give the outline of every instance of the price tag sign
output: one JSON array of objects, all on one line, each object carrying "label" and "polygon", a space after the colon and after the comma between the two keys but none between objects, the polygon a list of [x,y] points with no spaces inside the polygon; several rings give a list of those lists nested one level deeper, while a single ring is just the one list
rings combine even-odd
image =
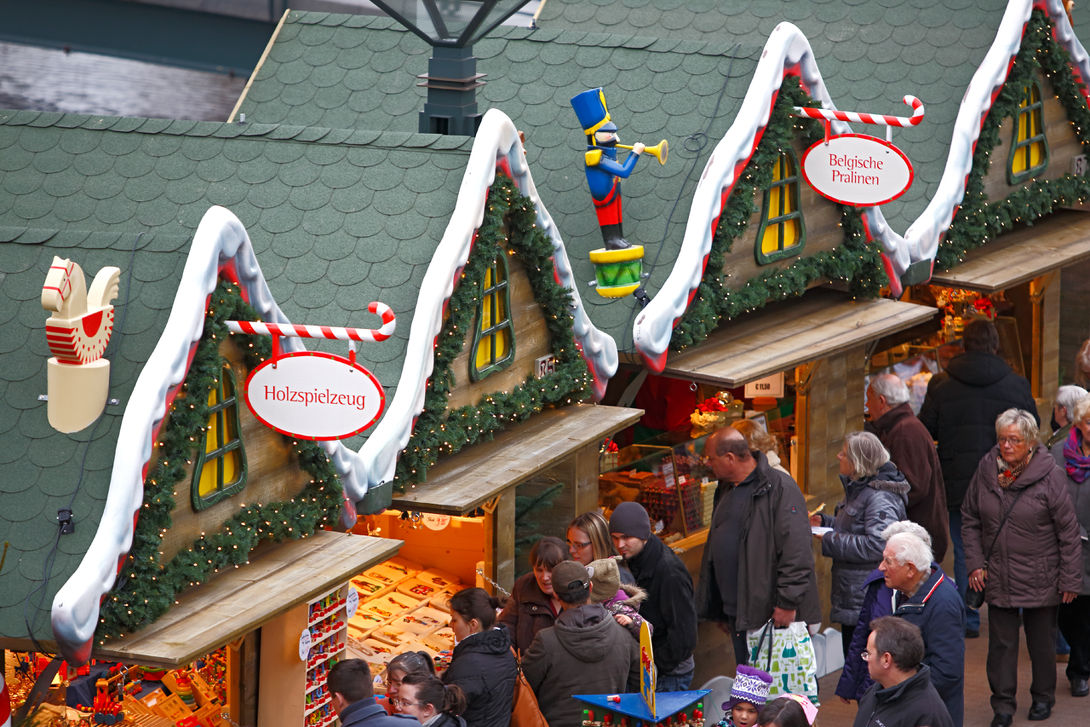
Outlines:
[{"label": "price tag sign", "polygon": [[346,600],[346,617],[351,618],[357,611],[359,603],[359,593],[353,585],[349,584]]},{"label": "price tag sign", "polygon": [[308,627],[302,630],[299,641],[299,657],[302,662],[307,662],[312,643],[312,635]]},{"label": "price tag sign", "polygon": [[451,516],[431,513],[425,513],[422,517],[422,522],[424,526],[433,531],[441,531],[447,528],[451,521]]}]

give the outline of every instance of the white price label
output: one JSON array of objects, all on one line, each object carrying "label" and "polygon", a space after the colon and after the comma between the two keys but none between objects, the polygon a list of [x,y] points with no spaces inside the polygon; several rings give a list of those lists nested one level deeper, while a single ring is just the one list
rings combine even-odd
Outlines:
[{"label": "white price label", "polygon": [[359,603],[359,593],[353,585],[349,584],[346,600],[346,617],[351,618],[357,611]]},{"label": "white price label", "polygon": [[299,641],[299,657],[302,662],[307,662],[312,643],[312,636],[309,628],[305,628],[301,633]]}]

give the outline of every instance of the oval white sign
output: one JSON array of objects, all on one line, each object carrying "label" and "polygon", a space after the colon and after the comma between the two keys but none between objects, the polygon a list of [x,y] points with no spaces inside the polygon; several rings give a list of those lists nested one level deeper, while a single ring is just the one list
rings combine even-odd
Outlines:
[{"label": "oval white sign", "polygon": [[802,164],[804,178],[818,194],[842,204],[854,206],[871,206],[884,204],[897,198],[906,192],[913,180],[913,168],[906,155],[893,144],[874,137],[856,134],[847,134],[832,137],[814,144],[804,154]]},{"label": "oval white sign", "polygon": [[305,351],[286,354],[275,360],[266,361],[252,371],[247,380],[245,394],[247,403],[254,415],[266,425],[284,434],[308,440],[329,440],[346,438],[365,430],[377,421],[385,406],[385,394],[377,379],[366,369],[342,357],[322,352]]}]

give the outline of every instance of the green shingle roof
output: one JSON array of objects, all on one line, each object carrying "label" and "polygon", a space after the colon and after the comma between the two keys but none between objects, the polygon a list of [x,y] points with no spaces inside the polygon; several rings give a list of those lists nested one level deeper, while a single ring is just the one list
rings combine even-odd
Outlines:
[{"label": "green shingle roof", "polygon": [[[0,526],[11,545],[0,579],[0,637],[25,637],[24,602],[34,637],[50,640],[48,611],[54,595],[84,554],[102,513],[121,415],[132,387],[166,322],[197,224],[210,205],[221,204],[237,215],[246,227],[275,300],[292,322],[371,328],[379,322],[364,310],[371,299],[388,303],[398,317],[397,333],[385,343],[364,345],[358,354],[393,396],[421,278],[450,217],[469,153],[469,139],[394,132],[370,132],[281,125],[205,123],[79,116],[32,112],[0,112],[0,429],[8,436],[0,460]],[[44,323],[48,316],[39,303],[41,287],[54,254],[76,260],[90,279],[104,265],[122,268],[117,324],[107,355],[113,368],[111,396],[119,399],[99,425],[71,436],[55,432],[47,423],[45,403],[37,398],[46,392]],[[56,535],[56,510],[72,503],[77,532],[61,537],[51,571],[42,569]],[[307,346],[345,354],[342,341]],[[362,437],[344,443],[358,450]]]},{"label": "green shingle roof", "polygon": [[[488,75],[477,97],[481,113],[493,107],[505,112],[525,134],[527,159],[542,200],[557,222],[579,281],[595,279],[587,252],[603,245],[583,170],[584,137],[568,101],[576,93],[601,84],[625,144],[640,140],[653,145],[665,136],[671,144],[669,164],[661,167],[649,155],[623,184],[626,238],[647,246],[645,263],[653,290],[665,278],[679,245],[692,191],[713,145],[726,131],[746,91],[761,50],[751,39],[734,38],[700,41],[502,27],[474,46],[479,71]],[[311,123],[325,126],[415,131],[427,90],[417,87],[416,75],[426,73],[430,47],[389,19],[291,11],[240,107],[249,121]],[[594,324],[613,335],[621,349],[631,347],[631,321],[637,311],[634,299],[606,300],[584,286],[580,293]],[[342,77],[335,85],[317,81],[332,74]]]},{"label": "green shingle roof", "polygon": [[[713,147],[735,120],[768,34],[782,21],[794,22],[809,39],[827,87],[839,109],[910,115],[899,98],[909,92],[925,103],[926,117],[919,127],[895,130],[893,138],[915,164],[916,180],[907,194],[882,208],[892,228],[902,233],[932,197],[941,176],[961,96],[995,35],[1006,4],[1003,0],[925,2],[818,0],[771,0],[757,4],[742,0],[591,0],[587,2],[548,0],[537,30],[502,27],[473,47],[487,84],[477,94],[479,109],[500,108],[526,133],[527,160],[542,198],[560,228],[579,279],[594,279],[585,252],[602,244],[582,171],[583,136],[568,100],[579,91],[601,85],[624,142],[670,140],[672,157],[665,168],[644,159],[624,185],[625,237],[647,246],[645,266],[652,295],[664,278],[679,247],[694,184]],[[253,121],[307,123],[336,127],[414,130],[427,92],[415,82],[427,69],[428,45],[389,19],[292,11],[239,108]],[[631,350],[630,324],[636,308],[631,300],[605,301],[586,288],[582,293],[593,321],[616,338],[621,349]],[[855,131],[883,136],[883,128],[856,125]]]}]

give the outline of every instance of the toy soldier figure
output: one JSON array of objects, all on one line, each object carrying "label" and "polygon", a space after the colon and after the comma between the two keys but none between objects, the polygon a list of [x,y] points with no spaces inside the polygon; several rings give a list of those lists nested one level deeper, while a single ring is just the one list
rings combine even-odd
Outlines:
[{"label": "toy soldier figure", "polygon": [[606,105],[602,88],[583,91],[571,99],[571,103],[587,137],[587,147],[585,155],[586,175],[606,249],[615,250],[631,247],[622,232],[622,203],[620,179],[629,177],[646,145],[636,142],[623,164],[617,161],[617,145],[619,138],[616,125],[612,122]]}]

